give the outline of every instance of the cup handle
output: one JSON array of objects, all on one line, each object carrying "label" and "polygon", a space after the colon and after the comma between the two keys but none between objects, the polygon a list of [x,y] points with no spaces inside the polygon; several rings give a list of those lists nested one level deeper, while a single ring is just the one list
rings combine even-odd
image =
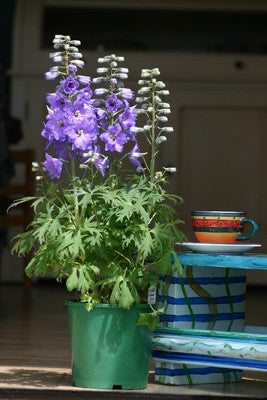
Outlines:
[{"label": "cup handle", "polygon": [[252,230],[250,234],[241,236],[237,236],[236,240],[239,241],[245,240],[249,239],[253,237],[258,233],[259,229],[257,224],[254,220],[247,218],[245,218],[240,222],[242,226],[243,225],[247,223],[251,224],[252,228]]}]

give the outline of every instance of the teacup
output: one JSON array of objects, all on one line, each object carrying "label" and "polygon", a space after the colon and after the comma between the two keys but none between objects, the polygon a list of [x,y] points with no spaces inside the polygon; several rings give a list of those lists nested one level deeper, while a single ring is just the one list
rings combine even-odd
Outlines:
[{"label": "teacup", "polygon": [[[191,218],[194,234],[199,242],[208,243],[235,243],[239,241],[247,240],[255,236],[258,232],[258,225],[253,219],[247,218],[245,212],[227,211],[193,211],[191,214]],[[250,224],[252,228],[251,232],[247,235],[242,235],[245,224]]]}]

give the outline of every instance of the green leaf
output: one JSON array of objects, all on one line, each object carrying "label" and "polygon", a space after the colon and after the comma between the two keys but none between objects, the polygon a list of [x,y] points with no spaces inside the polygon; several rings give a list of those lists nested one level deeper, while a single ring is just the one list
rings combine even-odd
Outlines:
[{"label": "green leaf", "polygon": [[179,276],[182,277],[183,275],[183,266],[182,266],[178,257],[176,253],[177,252],[172,251],[171,253],[173,257],[174,261],[173,264],[173,268],[177,271]]},{"label": "green leaf", "polygon": [[68,278],[66,282],[66,286],[69,291],[75,290],[75,289],[79,291],[82,295],[86,293],[90,288],[90,287],[93,283],[93,281],[90,276],[89,269],[86,265],[81,265],[81,266],[73,268],[72,272]]},{"label": "green leaf", "polygon": [[72,291],[78,288],[79,284],[79,279],[77,273],[77,268],[73,268],[73,270],[71,274],[68,278],[66,282],[66,286],[68,290],[68,291]]},{"label": "green leaf", "polygon": [[122,284],[121,285],[120,296],[119,301],[118,301],[120,306],[125,309],[130,309],[130,308],[134,302],[134,299],[131,293],[126,280],[123,280]]},{"label": "green leaf", "polygon": [[154,331],[155,331],[158,325],[159,321],[159,313],[155,312],[151,313],[144,313],[140,314],[139,319],[137,323],[137,326],[147,326],[149,330]]}]

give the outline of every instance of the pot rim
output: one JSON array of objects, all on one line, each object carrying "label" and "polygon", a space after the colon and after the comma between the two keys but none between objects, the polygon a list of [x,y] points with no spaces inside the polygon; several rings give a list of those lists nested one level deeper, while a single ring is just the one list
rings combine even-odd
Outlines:
[{"label": "pot rim", "polygon": [[[93,308],[108,308],[119,309],[127,311],[129,311],[133,308],[148,308],[149,306],[149,304],[147,303],[133,304],[131,308],[130,309],[126,309],[122,308],[117,304],[114,305],[109,303],[98,303],[93,306]],[[82,302],[72,299],[74,300],[65,300],[65,305],[73,307],[86,307],[87,303],[86,302]]]}]

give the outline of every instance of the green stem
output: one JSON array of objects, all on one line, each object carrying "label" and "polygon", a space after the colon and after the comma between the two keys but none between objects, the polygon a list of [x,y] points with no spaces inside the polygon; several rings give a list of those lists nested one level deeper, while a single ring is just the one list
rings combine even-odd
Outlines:
[{"label": "green stem", "polygon": [[74,198],[74,204],[75,222],[76,226],[80,225],[79,224],[79,209],[78,200],[77,187],[75,179],[74,179],[76,175],[75,174],[75,161],[72,157],[71,164],[72,179]]},{"label": "green stem", "polygon": [[152,85],[152,94],[151,92],[152,100],[152,109],[153,107],[152,115],[152,119],[151,124],[152,122],[151,129],[151,152],[150,171],[150,177],[152,182],[154,181],[155,171],[155,165],[156,145],[156,138],[155,125],[156,111],[155,109],[156,107],[154,99],[154,88]]}]

